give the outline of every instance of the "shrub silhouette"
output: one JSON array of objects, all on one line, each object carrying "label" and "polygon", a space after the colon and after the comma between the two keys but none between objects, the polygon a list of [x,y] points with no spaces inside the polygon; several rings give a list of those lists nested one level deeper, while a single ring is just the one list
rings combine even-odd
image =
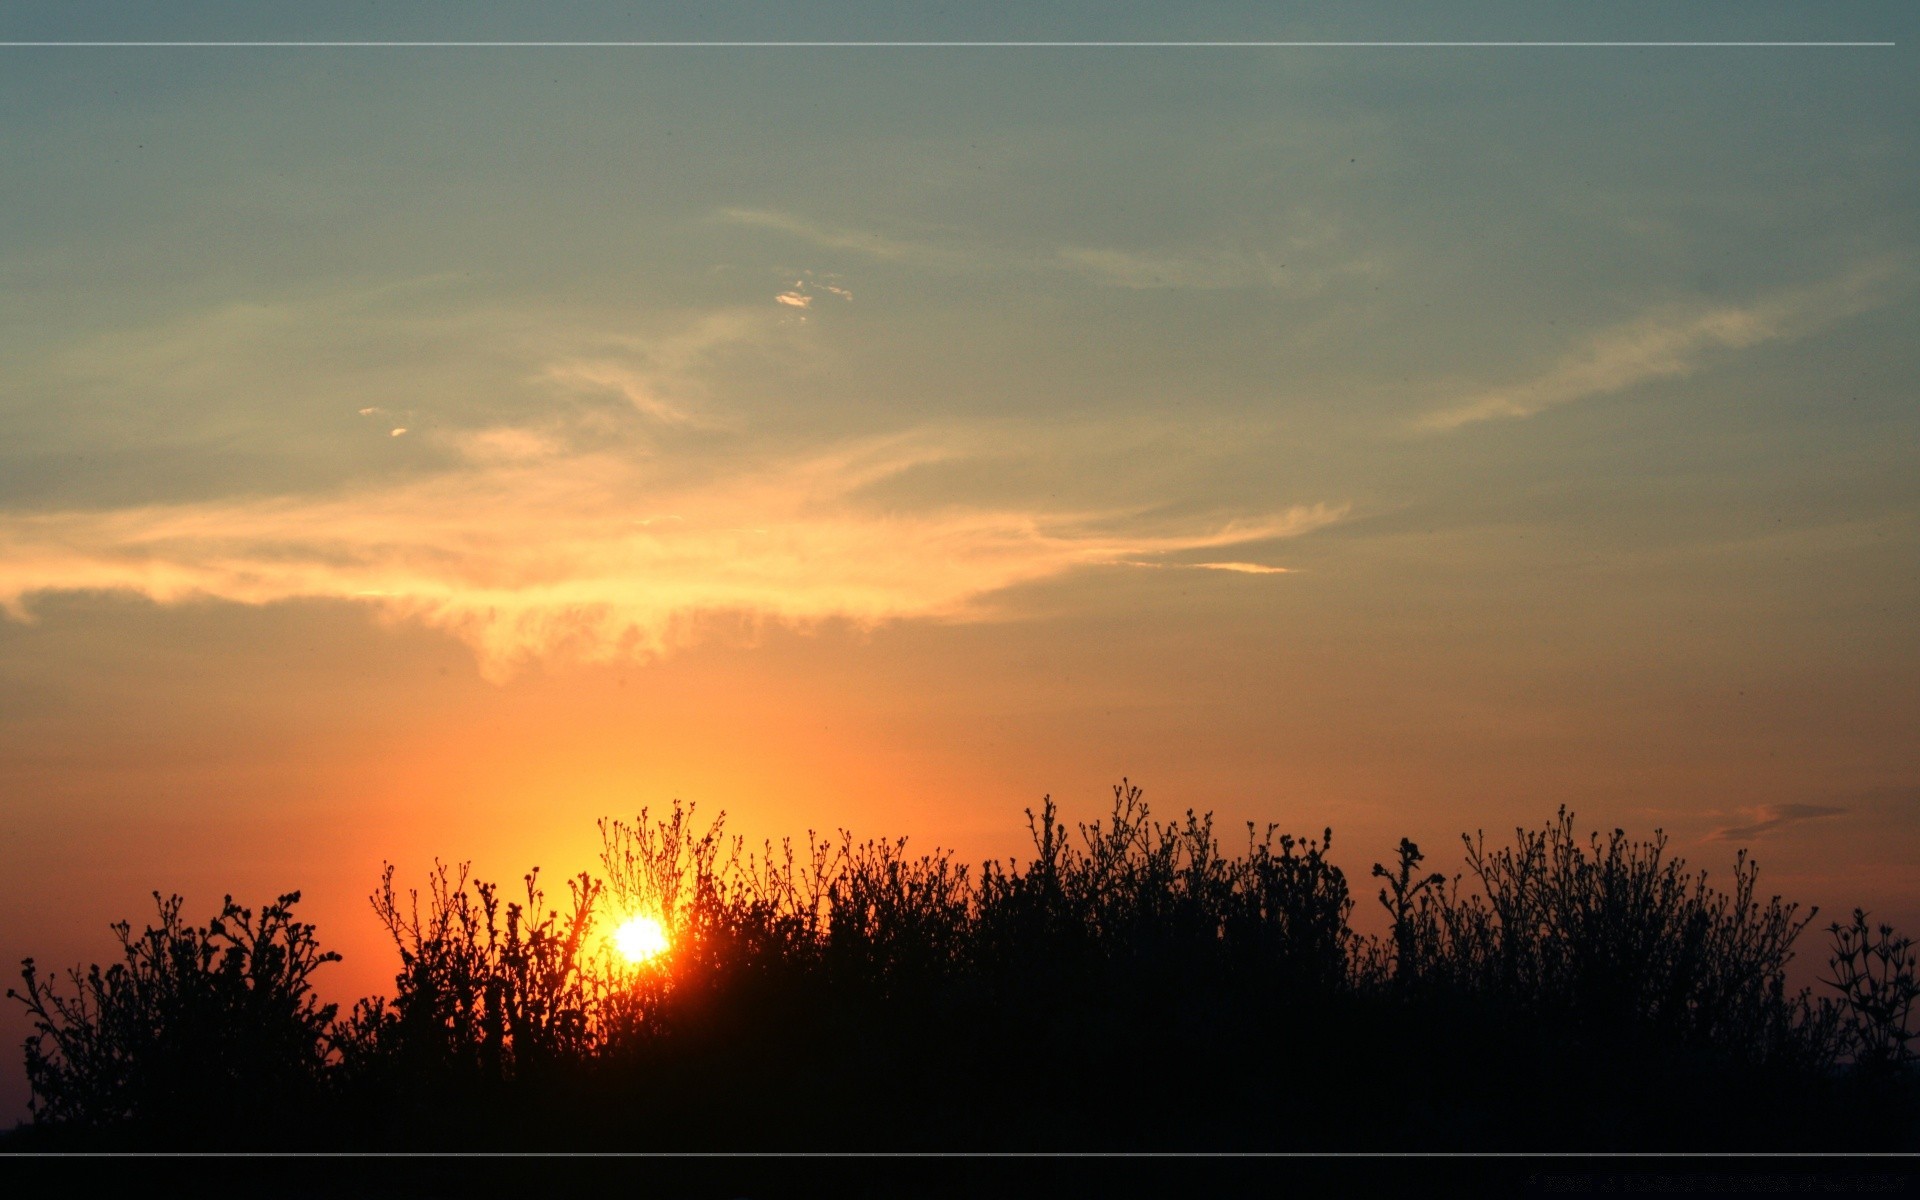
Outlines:
[{"label": "shrub silhouette", "polygon": [[1392,919],[1393,974],[1404,983],[1420,979],[1551,1017],[1566,1035],[1611,1046],[1625,1038],[1650,1039],[1760,1058],[1794,1054],[1823,1066],[1842,1052],[1835,1015],[1812,1003],[1808,994],[1787,995],[1784,978],[1794,942],[1813,918],[1776,896],[1763,903],[1756,897],[1757,867],[1738,851],[1730,893],[1711,888],[1705,872],[1689,873],[1682,859],[1668,856],[1664,833],[1636,842],[1617,829],[1603,843],[1596,832],[1583,844],[1574,833],[1573,816],[1565,808],[1542,831],[1517,830],[1513,847],[1488,849],[1483,835],[1463,837],[1467,866],[1479,889],[1464,896],[1438,873],[1414,878],[1421,858],[1417,846],[1403,840],[1396,873],[1376,864],[1375,874],[1390,881],[1380,896]]},{"label": "shrub silhouette", "polygon": [[209,1128],[244,1145],[299,1141],[301,1124],[313,1117],[332,1054],[331,1029],[337,1010],[315,1000],[309,979],[316,968],[340,956],[319,950],[312,928],[291,915],[300,893],[288,893],[256,912],[226,898],[219,913],[202,927],[181,919],[182,899],[155,894],[159,920],[136,937],[125,921],[112,927],[122,949],[121,962],[68,972],[69,991],[41,978],[32,959],[23,963],[23,990],[7,992],[26,1006],[34,1030],[25,1047],[35,1122],[92,1131],[114,1128],[145,1144],[202,1143]]},{"label": "shrub silhouette", "polygon": [[1835,947],[1829,964],[1833,977],[1827,982],[1843,995],[1848,1011],[1845,1038],[1854,1049],[1857,1060],[1868,1071],[1912,1067],[1917,1056],[1911,1044],[1916,1036],[1913,1019],[1915,1002],[1920,996],[1912,938],[1896,935],[1892,927],[1883,923],[1870,932],[1866,912],[1855,908],[1849,925],[1834,923],[1828,928]]},{"label": "shrub silhouette", "polygon": [[403,901],[393,885],[394,867],[387,865],[370,903],[393,942],[401,963],[392,1000],[374,997],[359,1001],[335,1032],[338,1090],[353,1101],[337,1108],[335,1137],[368,1138],[396,1122],[433,1145],[457,1139],[463,1121],[500,1097],[509,1081],[530,1081],[565,1071],[588,1058],[598,1038],[588,1008],[598,982],[586,942],[603,885],[584,874],[569,880],[570,908],[564,912],[548,907],[536,869],[523,878],[524,902],[502,902],[497,884],[470,878],[466,865],[453,869],[436,862],[425,897],[411,889]]},{"label": "shrub silhouette", "polygon": [[[1154,821],[1139,788],[1123,779],[1104,820],[1067,827],[1050,797],[1027,815],[1031,855],[970,867],[943,850],[915,854],[905,840],[807,839],[753,850],[676,802],[664,817],[601,822],[600,874],[571,878],[565,906],[549,906],[533,870],[513,903],[495,885],[436,862],[423,891],[398,891],[389,865],[370,901],[400,955],[393,999],[364,999],[342,1020],[307,996],[305,976],[324,960],[281,902],[258,923],[232,907],[204,931],[180,925],[176,900],[141,940],[120,929],[128,963],[72,976],[78,997],[57,996],[25,968],[36,1128],[147,1137],[154,1113],[201,1111],[311,1112],[313,1136],[339,1146],[741,1149],[1856,1148],[1915,1145],[1911,943],[1884,927],[1833,926],[1832,1001],[1784,988],[1791,948],[1814,914],[1757,894],[1757,871],[1742,853],[1724,893],[1668,853],[1666,838],[1576,837],[1569,812],[1499,849],[1465,838],[1465,870],[1449,880],[1403,839],[1394,865],[1372,868],[1391,926],[1383,938],[1355,934],[1348,883],[1319,840],[1248,828],[1245,850],[1223,854],[1209,814]],[[667,954],[636,966],[613,955],[605,935],[636,914],[669,929]]]}]

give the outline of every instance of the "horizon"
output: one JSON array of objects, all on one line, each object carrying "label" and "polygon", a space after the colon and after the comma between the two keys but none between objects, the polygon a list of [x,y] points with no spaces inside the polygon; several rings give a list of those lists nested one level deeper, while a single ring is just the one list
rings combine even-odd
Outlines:
[{"label": "horizon", "polygon": [[[393,968],[366,903],[384,861],[416,884],[436,858],[503,880],[592,869],[596,821],[689,801],[746,838],[905,835],[974,863],[1023,851],[1021,811],[1051,794],[1069,822],[1104,818],[1109,787],[1130,777],[1161,820],[1207,811],[1230,852],[1245,821],[1333,841],[1363,930],[1381,922],[1366,871],[1408,836],[1452,876],[1461,833],[1535,829],[1565,805],[1579,829],[1653,835],[1720,883],[1750,847],[1763,891],[1821,911],[1798,950],[1811,970],[1825,925],[1855,909],[1920,930],[1920,494],[1915,17],[1904,5],[1638,5],[1572,13],[1490,2],[1444,14],[1380,3],[1321,19],[1232,6],[1066,10],[1012,20],[856,3],[770,17],[739,6],[625,17],[430,3],[282,16],[208,3],[133,14],[105,5],[25,5],[0,16],[0,144],[11,163],[0,237],[0,776],[7,798],[0,957],[53,969],[111,958],[110,921],[143,922],[151,891],[184,893],[190,918],[297,889],[325,944],[347,956],[318,980],[331,999],[388,990]],[[600,47],[54,47],[57,41],[544,41],[1873,41],[1854,47]],[[1,1015],[0,1117],[25,1115],[21,1012]]]}]

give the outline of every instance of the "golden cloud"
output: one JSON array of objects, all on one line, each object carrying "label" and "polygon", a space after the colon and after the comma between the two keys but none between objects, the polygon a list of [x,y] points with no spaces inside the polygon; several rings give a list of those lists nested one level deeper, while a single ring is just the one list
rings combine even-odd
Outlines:
[{"label": "golden cloud", "polygon": [[372,605],[389,618],[421,621],[467,640],[490,678],[504,678],[525,661],[552,655],[594,661],[652,658],[688,640],[703,617],[726,613],[802,627],[837,618],[868,626],[901,619],[975,620],[991,615],[990,594],[1082,567],[1295,535],[1338,519],[1342,511],[1319,504],[1205,528],[1144,530],[1126,513],[1054,513],[988,507],[881,513],[859,503],[861,487],[955,452],[928,438],[875,438],[807,456],[740,466],[695,484],[663,482],[644,456],[563,451],[539,434],[503,428],[469,436],[469,460],[458,469],[408,483],[323,497],[246,498],[94,511],[0,514],[0,605],[23,620],[35,593],[86,590],[130,591],[164,604],[202,597],[256,605],[300,598],[340,598]]}]

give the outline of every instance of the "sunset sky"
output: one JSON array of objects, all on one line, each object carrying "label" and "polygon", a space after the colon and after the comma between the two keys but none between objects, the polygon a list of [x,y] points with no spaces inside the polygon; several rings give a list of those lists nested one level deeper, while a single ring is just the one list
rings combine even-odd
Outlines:
[{"label": "sunset sky", "polygon": [[[1565,803],[1583,828],[1666,829],[1677,852],[1721,877],[1748,845],[1769,893],[1920,925],[1920,72],[1911,4],[1359,6],[1333,18],[1241,5],[1050,6],[1046,17],[907,3],[592,15],[463,4],[337,5],[277,18],[240,4],[18,4],[0,9],[0,40],[1863,40],[1895,47],[0,48],[0,965],[105,960],[111,920],[149,916],[151,890],[184,892],[191,915],[302,888],[341,997],[390,987],[394,964],[365,901],[386,859],[418,881],[437,855],[507,879],[593,866],[596,819],[689,800],[752,839],[844,827],[999,857],[1023,850],[1025,808],[1051,792],[1072,818],[1094,819],[1123,774],[1164,814],[1214,809],[1232,846],[1248,819],[1333,838],[1365,929],[1377,924],[1366,870],[1406,834],[1457,871],[1462,830],[1539,826]],[[17,1004],[0,1013],[0,1106],[23,1111]]]}]

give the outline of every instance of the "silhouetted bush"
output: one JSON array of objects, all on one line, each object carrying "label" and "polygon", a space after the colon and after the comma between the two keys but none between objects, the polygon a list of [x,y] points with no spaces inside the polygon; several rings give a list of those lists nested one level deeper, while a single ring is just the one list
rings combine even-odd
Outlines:
[{"label": "silhouetted bush", "polygon": [[1641,843],[1616,830],[1603,843],[1596,832],[1583,845],[1574,833],[1573,817],[1564,809],[1542,831],[1517,830],[1514,847],[1488,850],[1483,835],[1464,839],[1467,866],[1478,889],[1464,895],[1438,874],[1416,877],[1419,848],[1403,840],[1395,873],[1376,865],[1375,874],[1390,880],[1380,899],[1392,918],[1393,975],[1398,984],[1457,990],[1551,1018],[1562,1035],[1616,1048],[1623,1039],[1654,1040],[1768,1061],[1784,1055],[1811,1066],[1828,1066],[1845,1051],[1845,1030],[1834,1008],[1784,991],[1793,942],[1812,919],[1776,896],[1763,903],[1756,896],[1757,868],[1739,851],[1729,893],[1710,888],[1706,873],[1689,873],[1682,859],[1669,857],[1663,833]]},{"label": "silhouetted bush", "polygon": [[71,991],[41,979],[32,958],[23,963],[23,991],[7,992],[26,1006],[34,1030],[25,1047],[35,1123],[82,1132],[118,1131],[124,1140],[150,1145],[287,1144],[304,1141],[317,1112],[330,1059],[335,1006],[317,1003],[309,980],[315,968],[340,956],[318,950],[313,928],[291,916],[300,893],[290,893],[255,912],[226,899],[219,914],[202,927],[183,922],[180,896],[163,900],[155,893],[159,921],[136,937],[124,921],[112,927],[122,947],[121,962],[67,972]]},{"label": "silhouetted bush", "polygon": [[1892,927],[1884,922],[1870,932],[1865,911],[1855,908],[1849,925],[1830,925],[1834,948],[1829,964],[1833,977],[1827,982],[1840,992],[1848,1009],[1843,1037],[1853,1047],[1858,1064],[1869,1070],[1909,1069],[1915,1062],[1913,1009],[1920,994],[1912,938],[1896,935]]},{"label": "silhouetted bush", "polygon": [[[1914,1146],[1912,945],[1885,927],[1834,926],[1833,1000],[1785,990],[1785,967],[1812,914],[1757,894],[1757,871],[1742,853],[1724,893],[1668,853],[1665,838],[1576,838],[1570,813],[1500,849],[1467,838],[1465,871],[1449,880],[1403,839],[1394,866],[1374,865],[1391,928],[1383,939],[1356,935],[1347,880],[1318,841],[1249,828],[1244,852],[1223,854],[1208,815],[1154,822],[1138,788],[1123,781],[1105,820],[1067,828],[1050,798],[1028,816],[1032,855],[970,868],[944,851],[911,854],[905,840],[807,839],[753,851],[676,803],[665,818],[602,822],[601,874],[573,877],[566,907],[550,908],[532,871],[514,903],[465,869],[436,864],[423,891],[398,892],[389,865],[371,902],[401,958],[393,998],[361,1000],[342,1020],[310,1001],[305,976],[326,959],[280,904],[259,923],[232,907],[204,931],[180,926],[176,901],[142,940],[120,928],[128,962],[72,976],[79,996],[56,997],[26,965],[36,1127],[131,1139],[164,1127],[199,1145],[216,1141],[203,1113],[307,1113],[310,1137],[340,1146],[763,1149],[1431,1148],[1642,1149]],[[653,962],[622,962],[606,935],[634,915],[664,924],[672,949]],[[244,1140],[275,1140],[256,1120]]]}]

